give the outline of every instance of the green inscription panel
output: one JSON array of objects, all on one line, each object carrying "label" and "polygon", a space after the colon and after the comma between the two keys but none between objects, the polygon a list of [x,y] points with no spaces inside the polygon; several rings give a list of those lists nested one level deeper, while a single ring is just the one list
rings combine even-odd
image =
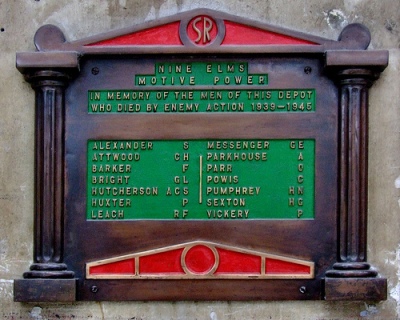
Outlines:
[{"label": "green inscription panel", "polygon": [[199,219],[203,220],[224,219],[314,219],[314,209],[315,141],[311,139],[305,140],[150,140],[140,141],[104,140],[88,141],[87,192],[87,220],[184,219]]},{"label": "green inscription panel", "polygon": [[244,62],[223,63],[205,62],[193,62],[189,63],[155,63],[155,74],[147,75],[136,75],[132,80],[135,89],[129,90],[88,90],[88,112],[92,114],[117,113],[176,113],[239,112],[311,112],[315,111],[316,94],[314,89],[268,89],[268,74],[252,74],[248,72],[248,64]]}]

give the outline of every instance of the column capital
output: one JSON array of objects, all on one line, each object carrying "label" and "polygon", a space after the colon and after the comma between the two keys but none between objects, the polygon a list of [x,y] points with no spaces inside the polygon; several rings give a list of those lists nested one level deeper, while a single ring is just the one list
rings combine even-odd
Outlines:
[{"label": "column capital", "polygon": [[340,86],[349,85],[359,85],[368,88],[372,86],[373,82],[379,78],[380,73],[376,71],[371,69],[351,68],[342,69],[338,70],[334,77]]},{"label": "column capital", "polygon": [[356,70],[368,70],[372,71],[378,75],[387,67],[389,60],[389,52],[386,50],[376,50],[372,51],[364,50],[329,50],[325,52],[325,68],[328,73],[334,75],[339,73],[344,70],[353,70],[357,72]]},{"label": "column capital", "polygon": [[25,73],[24,72],[24,76],[25,80],[31,84],[33,88],[40,86],[47,86],[45,85],[54,86],[66,86],[73,77],[72,75],[67,73],[62,70],[49,70],[43,69],[45,70],[31,70]]}]

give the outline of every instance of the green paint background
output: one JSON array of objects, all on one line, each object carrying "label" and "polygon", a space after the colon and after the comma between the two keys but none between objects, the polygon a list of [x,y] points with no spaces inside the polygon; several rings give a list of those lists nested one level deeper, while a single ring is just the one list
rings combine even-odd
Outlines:
[{"label": "green paint background", "polygon": [[[163,140],[153,141],[153,150],[130,151],[140,153],[140,161],[135,162],[111,161],[93,161],[93,154],[98,151],[92,150],[94,143],[99,141],[88,141],[87,215],[87,219],[91,219],[91,213],[93,209],[113,210],[124,209],[125,215],[125,220],[138,219],[174,219],[174,210],[188,209],[189,213],[186,219],[208,219],[207,210],[216,210],[233,209],[250,210],[248,219],[297,219],[297,209],[303,209],[303,214],[300,219],[314,219],[314,183],[315,161],[315,140],[304,140],[304,149],[290,149],[290,141],[300,141],[295,139],[289,140],[284,140],[268,140],[270,144],[268,150],[207,150],[207,140]],[[92,208],[92,199],[97,197],[91,195],[92,187],[121,187],[158,187],[158,196],[103,196],[107,198],[128,198],[132,200],[132,206],[123,208],[116,207],[104,208]],[[92,177],[103,175],[117,175],[113,173],[92,173],[92,164],[131,164],[132,168],[128,185],[100,185],[92,183]],[[267,152],[267,161],[207,161],[207,152],[226,153],[230,152],[235,153]],[[241,195],[236,196],[206,195],[207,186],[260,187],[259,196]],[[246,207],[213,207],[207,206],[207,198],[246,198]],[[206,179],[207,175],[230,175],[239,177],[239,183],[215,184],[207,184]],[[207,164],[232,164],[232,173],[207,173]],[[199,204],[199,160],[203,155],[202,177],[203,203]],[[304,186],[304,195],[289,196],[289,186]],[[303,198],[303,206],[289,206],[289,197]],[[305,176],[302,185],[296,181],[299,174]],[[183,187],[189,187],[189,193],[186,197],[182,195]],[[300,174],[298,167],[299,162],[304,164],[304,170]],[[186,163],[190,165],[184,174],[181,166]],[[174,183],[174,176],[179,176],[182,181],[178,184]],[[185,152],[189,153],[189,161],[183,161],[183,156]],[[181,195],[174,195],[175,188],[181,188]],[[188,199],[188,203],[183,209],[182,204],[182,198]],[[189,149],[185,151],[183,147],[185,141],[189,143]],[[175,160],[175,153],[180,153],[180,161]],[[297,160],[301,150],[304,161]],[[173,195],[166,195],[169,186],[172,191]],[[187,177],[188,185],[183,183],[183,176]],[[107,152],[127,152],[123,150]],[[223,140],[227,141],[239,141],[237,140]]]}]

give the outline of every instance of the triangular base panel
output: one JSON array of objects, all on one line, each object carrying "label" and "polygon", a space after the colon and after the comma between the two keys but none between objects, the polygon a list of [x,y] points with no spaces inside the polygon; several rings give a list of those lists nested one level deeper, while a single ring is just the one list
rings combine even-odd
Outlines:
[{"label": "triangular base panel", "polygon": [[203,241],[196,241],[162,248],[86,263],[86,278],[93,279],[177,279],[260,279],[294,279],[298,278],[305,279],[314,279],[314,262],[307,261],[275,255]]}]

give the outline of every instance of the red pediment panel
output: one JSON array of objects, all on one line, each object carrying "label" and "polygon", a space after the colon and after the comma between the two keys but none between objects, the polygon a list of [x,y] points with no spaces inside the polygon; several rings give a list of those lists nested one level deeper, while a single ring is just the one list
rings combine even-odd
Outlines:
[{"label": "red pediment panel", "polygon": [[[63,33],[58,27],[51,25],[46,25],[40,28],[35,36],[35,44],[38,50],[43,52],[58,51],[78,52],[82,56],[88,54],[126,54],[199,53],[269,53],[285,53],[314,52],[323,54],[327,50],[360,49],[366,49],[369,43],[369,33],[356,23],[345,29],[339,40],[335,41],[304,33],[254,21],[220,12],[206,9],[196,9],[196,10],[180,13],[170,17],[162,18],[142,24],[108,32],[71,42],[66,41]],[[56,53],[53,58],[58,59]]]},{"label": "red pediment panel", "polygon": [[141,26],[109,33],[92,39],[82,44],[87,47],[154,46],[202,47],[229,46],[254,46],[295,45],[300,46],[319,45],[327,41],[324,39],[307,35],[301,33],[263,24],[211,10],[202,9],[187,12],[165,19],[161,19],[157,22],[151,22]]}]

